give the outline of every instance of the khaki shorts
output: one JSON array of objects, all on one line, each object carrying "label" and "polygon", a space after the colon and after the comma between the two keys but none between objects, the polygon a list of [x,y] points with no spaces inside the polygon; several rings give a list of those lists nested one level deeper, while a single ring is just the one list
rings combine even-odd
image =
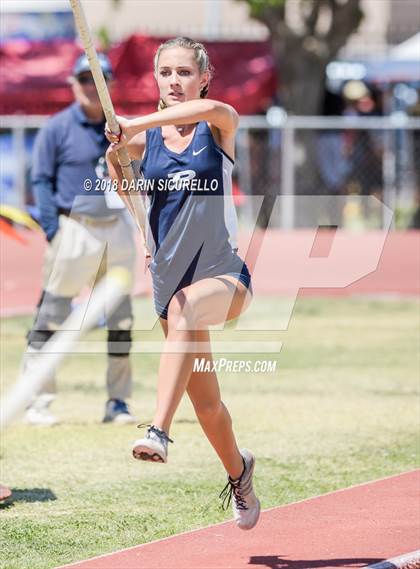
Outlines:
[{"label": "khaki shorts", "polygon": [[121,266],[133,273],[136,256],[136,250],[133,232],[133,227],[126,213],[113,217],[96,219],[88,216],[74,214],[71,218],[60,214],[59,221],[59,229],[47,248],[44,259],[43,282],[43,288],[50,293],[58,296],[69,297],[77,296],[86,285],[90,286],[110,269],[116,266]]}]

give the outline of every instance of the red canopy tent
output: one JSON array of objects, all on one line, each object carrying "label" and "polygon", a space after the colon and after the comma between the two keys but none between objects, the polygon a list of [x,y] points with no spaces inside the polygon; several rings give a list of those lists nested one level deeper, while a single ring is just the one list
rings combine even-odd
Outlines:
[{"label": "red canopy tent", "polygon": [[[29,114],[48,115],[56,112],[72,102],[72,95],[67,80],[80,49],[73,41],[61,40],[29,42],[25,40],[11,40],[0,45],[0,114]],[[268,42],[206,42],[211,60],[215,68],[215,73],[208,96],[232,104],[240,114],[252,114],[260,112],[275,92],[275,75],[273,58]],[[128,115],[143,114],[156,109],[158,94],[153,74],[153,56],[162,39],[135,35],[112,47],[108,54],[114,67],[116,82],[112,96],[118,113]]]}]

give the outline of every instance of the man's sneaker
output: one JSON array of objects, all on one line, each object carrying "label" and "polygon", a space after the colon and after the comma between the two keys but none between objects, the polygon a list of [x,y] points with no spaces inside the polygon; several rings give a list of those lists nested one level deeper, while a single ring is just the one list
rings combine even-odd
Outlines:
[{"label": "man's sneaker", "polygon": [[222,506],[225,510],[232,501],[232,506],[234,518],[238,527],[243,530],[250,530],[257,524],[260,513],[260,503],[254,492],[252,482],[253,474],[255,463],[255,459],[250,451],[244,449],[240,451],[244,462],[244,471],[238,480],[232,480],[229,475],[227,484],[220,494],[222,501]]},{"label": "man's sneaker", "polygon": [[[132,453],[134,458],[140,460],[165,463],[167,462],[168,446],[169,442],[173,443],[173,442],[164,431],[152,425],[147,425],[148,429],[145,437],[134,442]],[[139,427],[146,426],[144,425],[139,425]]]},{"label": "man's sneaker", "polygon": [[125,401],[118,399],[111,399],[107,401],[105,409],[105,415],[103,419],[104,423],[112,422],[118,424],[131,424],[136,422],[136,418],[131,414],[127,405]]},{"label": "man's sneaker", "polygon": [[44,394],[37,397],[27,409],[24,418],[25,423],[36,426],[44,426],[48,427],[53,426],[59,423],[59,421],[56,416],[52,414],[49,408],[50,403],[55,399],[55,395],[49,394]]}]

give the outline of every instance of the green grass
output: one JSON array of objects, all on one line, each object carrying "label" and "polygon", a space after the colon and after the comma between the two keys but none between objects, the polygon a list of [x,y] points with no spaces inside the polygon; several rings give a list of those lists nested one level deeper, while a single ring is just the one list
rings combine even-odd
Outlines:
[{"label": "green grass", "polygon": [[[268,374],[220,373],[223,397],[231,412],[240,445],[257,450],[256,484],[264,509],[415,468],[418,464],[419,384],[418,354],[418,303],[411,300],[366,300],[299,299],[287,332],[236,332],[231,328],[214,334],[216,339],[277,340],[284,342],[281,354],[224,354],[231,359],[276,359],[277,372]],[[15,500],[1,506],[2,550],[0,567],[7,569],[38,569],[51,567],[229,519],[231,513],[222,511],[217,497],[225,482],[224,473],[212,449],[204,438],[188,400],[182,402],[171,434],[177,443],[170,448],[170,461],[166,466],[134,462],[130,455],[130,443],[139,433],[134,427],[117,427],[99,424],[103,413],[105,356],[98,354],[78,354],[65,363],[59,373],[60,395],[53,409],[63,420],[63,425],[50,429],[31,428],[17,423],[6,432],[1,441],[1,480],[14,488]],[[158,362],[157,354],[134,354],[133,361],[137,383],[132,408],[143,422],[150,419],[154,408],[155,381]],[[3,393],[15,378],[24,345],[24,334],[31,321],[27,318],[2,320],[2,365]],[[255,304],[253,317],[269,326],[278,309],[270,298]],[[162,337],[159,330],[135,332],[137,340],[150,340]],[[148,308],[150,300],[140,300],[135,304],[138,315]],[[103,338],[103,330],[91,332],[89,339]]]}]

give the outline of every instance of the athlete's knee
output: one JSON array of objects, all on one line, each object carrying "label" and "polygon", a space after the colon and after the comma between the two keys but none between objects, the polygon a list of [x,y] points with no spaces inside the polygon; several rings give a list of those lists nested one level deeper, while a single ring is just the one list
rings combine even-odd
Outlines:
[{"label": "athlete's knee", "polygon": [[125,295],[112,314],[108,316],[107,320],[108,332],[108,354],[112,356],[127,356],[130,352],[132,341],[131,330],[133,322],[131,296]]},{"label": "athlete's knee", "polygon": [[61,327],[71,312],[71,303],[72,299],[68,297],[63,297],[54,295],[44,290],[38,304],[37,311],[32,329],[27,333],[28,344],[36,349],[40,349],[46,341],[48,341],[56,330]]},{"label": "athlete's knee", "polygon": [[129,295],[125,295],[112,314],[107,317],[107,325],[109,330],[120,331],[127,331],[131,330],[133,323],[133,318],[131,297]]},{"label": "athlete's knee", "polygon": [[[193,403],[194,409],[196,414],[200,421],[220,420],[221,416],[225,416],[225,411],[227,411],[221,400],[211,400],[203,399],[205,400],[200,400]],[[230,419],[228,412],[227,415]]]},{"label": "athlete's knee", "polygon": [[197,309],[196,304],[191,296],[187,297],[183,291],[181,290],[174,295],[169,304],[168,309],[168,328],[171,329],[175,328],[178,330],[193,330],[197,329],[198,322]]},{"label": "athlete's knee", "polygon": [[121,357],[126,356],[130,353],[132,342],[131,330],[108,330],[108,355],[113,356]]}]

